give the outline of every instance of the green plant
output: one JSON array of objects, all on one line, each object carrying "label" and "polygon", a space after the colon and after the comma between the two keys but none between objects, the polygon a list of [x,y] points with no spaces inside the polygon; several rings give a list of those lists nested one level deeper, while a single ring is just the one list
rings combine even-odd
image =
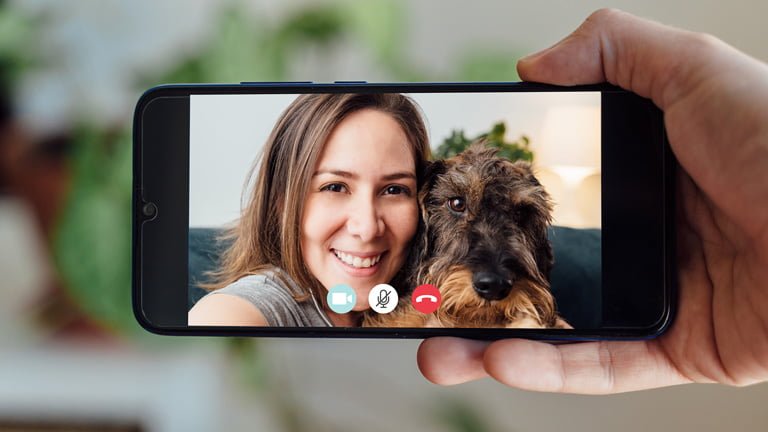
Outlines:
[{"label": "green plant", "polygon": [[112,330],[133,333],[143,332],[136,323],[132,313],[130,291],[131,269],[131,204],[132,148],[128,131],[106,131],[86,126],[79,126],[71,133],[71,139],[74,143],[71,156],[72,184],[66,204],[59,217],[58,228],[53,239],[53,252],[59,272],[69,293],[84,312]]},{"label": "green plant", "polygon": [[533,161],[534,154],[530,149],[530,140],[526,135],[522,135],[515,141],[507,141],[505,137],[506,131],[506,127],[504,122],[500,122],[493,125],[490,131],[479,135],[471,139],[466,136],[463,130],[453,130],[450,136],[443,141],[433,153],[433,156],[437,159],[449,158],[460,153],[472,143],[479,140],[484,140],[486,145],[497,148],[499,150],[498,154],[512,161],[520,160]]}]

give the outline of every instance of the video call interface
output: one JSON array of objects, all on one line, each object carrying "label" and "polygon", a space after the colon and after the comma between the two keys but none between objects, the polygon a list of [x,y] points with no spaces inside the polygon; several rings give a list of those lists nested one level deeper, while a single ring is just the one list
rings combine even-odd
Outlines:
[{"label": "video call interface", "polygon": [[442,328],[599,329],[602,318],[601,265],[601,92],[498,92],[486,93],[264,94],[191,95],[190,105],[189,244],[188,325],[193,326]]}]

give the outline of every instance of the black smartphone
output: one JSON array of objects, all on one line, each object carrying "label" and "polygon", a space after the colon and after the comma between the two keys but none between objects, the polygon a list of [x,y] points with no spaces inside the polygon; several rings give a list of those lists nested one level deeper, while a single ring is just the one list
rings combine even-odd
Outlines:
[{"label": "black smartphone", "polygon": [[417,83],[403,84],[285,82],[228,84],[166,85],[149,89],[137,103],[134,118],[133,236],[133,307],[138,323],[153,333],[177,335],[416,338],[444,335],[483,339],[514,337],[560,340],[651,338],[663,333],[673,319],[676,294],[674,236],[674,160],[667,143],[662,113],[648,100],[610,85],[563,87],[531,83]]}]

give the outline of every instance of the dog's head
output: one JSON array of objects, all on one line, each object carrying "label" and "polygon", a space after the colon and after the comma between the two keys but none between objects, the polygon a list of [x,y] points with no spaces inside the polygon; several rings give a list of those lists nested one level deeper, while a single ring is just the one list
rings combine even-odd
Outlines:
[{"label": "dog's head", "polygon": [[[550,296],[545,302],[553,303],[549,292],[549,273],[553,260],[552,250],[547,236],[547,228],[551,222],[552,205],[549,196],[533,174],[530,164],[522,161],[515,162],[496,156],[496,150],[485,147],[482,143],[476,143],[462,153],[450,159],[435,161],[429,166],[419,196],[422,213],[422,225],[416,246],[421,254],[416,279],[430,278],[440,286],[452,285],[444,278],[460,278],[465,280],[457,285],[465,286],[459,295],[444,295],[443,309],[452,301],[460,302],[454,307],[494,304],[503,309],[517,305],[524,298],[534,301],[537,296]],[[514,312],[505,310],[499,311],[509,315]],[[555,311],[539,311],[547,315]]]}]

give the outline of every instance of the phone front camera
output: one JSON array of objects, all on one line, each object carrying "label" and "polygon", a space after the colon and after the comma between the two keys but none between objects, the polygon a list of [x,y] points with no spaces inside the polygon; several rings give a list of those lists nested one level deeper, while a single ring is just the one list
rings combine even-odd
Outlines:
[{"label": "phone front camera", "polygon": [[151,203],[148,203],[144,204],[142,211],[144,216],[148,218],[153,219],[157,214],[157,208],[155,204],[150,202]]}]

